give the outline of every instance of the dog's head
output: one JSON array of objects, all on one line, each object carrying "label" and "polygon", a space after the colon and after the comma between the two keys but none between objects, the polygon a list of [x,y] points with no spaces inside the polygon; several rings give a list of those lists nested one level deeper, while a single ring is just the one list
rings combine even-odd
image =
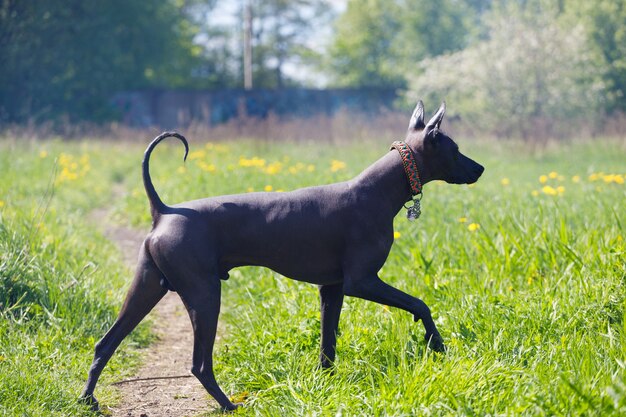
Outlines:
[{"label": "dog's head", "polygon": [[423,173],[420,173],[424,182],[432,180],[442,180],[454,184],[470,184],[476,182],[483,172],[484,167],[461,153],[457,144],[448,136],[439,129],[446,110],[445,102],[428,122],[424,124],[424,108],[421,99],[417,104],[410,121],[406,141],[414,152],[420,155]]}]

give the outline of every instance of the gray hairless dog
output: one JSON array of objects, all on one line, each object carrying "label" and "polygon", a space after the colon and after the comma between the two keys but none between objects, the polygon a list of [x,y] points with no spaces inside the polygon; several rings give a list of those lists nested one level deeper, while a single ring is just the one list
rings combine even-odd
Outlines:
[{"label": "gray hairless dog", "polygon": [[[95,355],[82,397],[97,409],[98,405],[93,393],[100,374],[119,344],[153,308],[169,289],[178,292],[190,316],[194,334],[192,372],[224,410],[237,408],[219,387],[214,376],[212,354],[220,307],[221,280],[226,280],[230,269],[246,265],[264,266],[290,278],[319,285],[321,303],[321,366],[330,367],[334,361],[338,324],[344,295],[357,297],[406,310],[424,324],[426,342],[436,351],[444,350],[443,342],[426,303],[383,282],[378,276],[393,243],[393,218],[412,197],[406,159],[394,148],[350,181],[280,193],[254,193],[213,197],[170,206],[165,205],[156,192],[149,175],[149,157],[156,145],[170,135],[182,141],[188,154],[187,140],[177,133],[163,133],[148,146],[143,159],[143,181],[150,203],[153,222],[152,229],[141,246],[135,277],[116,322],[95,348]],[[408,156],[424,184],[436,179],[455,184],[473,184],[485,170],[482,166],[460,153],[457,145],[439,129],[445,110],[444,103],[428,123],[424,123],[423,103],[419,101],[414,111],[405,140]]]}]

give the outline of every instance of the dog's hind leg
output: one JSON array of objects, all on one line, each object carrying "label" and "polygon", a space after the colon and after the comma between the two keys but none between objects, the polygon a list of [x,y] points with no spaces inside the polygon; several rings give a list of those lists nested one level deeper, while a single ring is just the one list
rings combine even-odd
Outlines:
[{"label": "dog's hind leg", "polygon": [[205,388],[215,399],[224,410],[233,410],[238,407],[231,402],[218,385],[213,372],[213,360],[212,356],[220,309],[221,295],[221,282],[217,275],[207,278],[203,278],[194,282],[195,286],[178,291],[188,311],[192,324],[194,335],[194,343],[193,362],[191,371],[195,375]]},{"label": "dog's hind leg", "polygon": [[335,359],[337,334],[339,321],[344,294],[343,291],[343,283],[331,285],[321,285],[319,289],[321,305],[321,334],[320,363],[322,368],[331,368]]},{"label": "dog's hind leg", "polygon": [[141,321],[167,292],[160,284],[163,275],[153,261],[143,244],[140,250],[139,260],[135,276],[116,321],[107,333],[95,346],[95,353],[86,384],[80,398],[91,404],[94,409],[98,409],[98,404],[93,394],[98,379],[105,366],[121,342]]}]

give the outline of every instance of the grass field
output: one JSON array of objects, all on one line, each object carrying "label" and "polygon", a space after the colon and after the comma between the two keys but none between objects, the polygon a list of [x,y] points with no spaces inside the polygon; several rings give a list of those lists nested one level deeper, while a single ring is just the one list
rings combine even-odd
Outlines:
[{"label": "grass field", "polygon": [[[422,218],[410,224],[401,212],[395,220],[396,242],[380,277],[397,287],[421,298],[429,305],[449,349],[445,356],[426,351],[421,327],[408,313],[357,299],[346,299],[341,320],[335,374],[316,370],[319,338],[319,308],[316,288],[258,268],[240,268],[222,287],[224,333],[216,348],[217,379],[228,394],[247,405],[237,415],[623,415],[626,411],[626,252],[626,184],[626,148],[610,140],[564,144],[533,154],[518,145],[489,142],[474,144],[461,141],[461,149],[487,167],[484,175],[474,187],[432,183],[425,186]],[[50,141],[27,143],[5,139],[0,144],[0,415],[92,415],[76,401],[91,360],[93,344],[112,323],[129,280],[116,249],[98,233],[89,215],[94,209],[109,205],[117,222],[138,226],[151,222],[138,168],[146,144]],[[253,142],[209,143],[192,141],[188,163],[182,164],[183,147],[174,142],[159,146],[152,157],[152,178],[164,201],[171,203],[214,195],[266,190],[273,192],[349,179],[385,152],[390,141],[328,145]],[[107,383],[131,372],[139,357],[136,348],[150,342],[149,326],[142,326],[108,365],[98,390],[100,402],[114,402],[116,393]]]}]

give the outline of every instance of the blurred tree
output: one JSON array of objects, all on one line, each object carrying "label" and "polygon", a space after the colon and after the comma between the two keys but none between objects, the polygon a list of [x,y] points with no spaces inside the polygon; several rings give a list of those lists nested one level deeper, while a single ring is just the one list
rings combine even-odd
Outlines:
[{"label": "blurred tree", "polygon": [[328,67],[335,77],[335,84],[353,86],[404,87],[406,68],[412,68],[423,58],[461,49],[466,46],[471,26],[478,12],[484,5],[485,1],[474,0],[473,8],[460,0],[443,0],[436,2],[428,0],[350,0],[345,13],[337,20],[335,37],[329,49],[330,60]]},{"label": "blurred tree", "polygon": [[490,10],[491,6],[492,6],[493,0],[465,0],[464,3],[480,15],[489,10]]},{"label": "blurred tree", "polygon": [[189,20],[182,23],[191,24],[195,35],[193,39],[192,54],[195,58],[193,63],[190,77],[186,74],[182,74],[185,79],[182,86],[193,88],[223,88],[236,87],[240,85],[239,73],[240,69],[239,34],[238,26],[233,27],[232,22],[217,20],[214,15],[216,7],[220,4],[220,0],[184,0],[183,15]]},{"label": "blurred tree", "polygon": [[[564,30],[583,27],[584,41],[586,46],[594,56],[596,70],[601,71],[604,84],[601,108],[609,114],[615,112],[626,112],[626,0],[501,0],[493,2],[493,9],[500,14],[505,14],[516,6],[516,13],[524,16],[529,21],[537,18],[541,20],[548,16]],[[598,75],[596,71],[592,75]]]},{"label": "blurred tree", "polygon": [[402,50],[407,52],[405,59],[409,63],[415,63],[426,56],[435,56],[462,49],[467,46],[470,18],[474,16],[473,10],[462,1],[454,0],[444,0],[435,2],[427,0],[404,0],[400,2],[402,10],[401,19],[403,29],[399,41],[402,42]]},{"label": "blurred tree", "polygon": [[101,120],[111,116],[107,101],[114,91],[159,86],[185,86],[191,84],[193,66],[202,58],[201,51],[192,42],[197,29],[193,22],[184,15],[185,7],[192,2],[151,0],[112,0],[105,2],[90,0],[3,0],[0,4],[0,54],[3,58],[3,64],[0,68],[0,120],[22,122],[29,120],[37,121],[67,115],[72,120]]},{"label": "blurred tree", "polygon": [[500,136],[520,136],[530,138],[537,134],[549,136],[575,128],[574,120],[591,122],[601,107],[604,88],[601,78],[601,68],[586,36],[583,24],[563,28],[552,14],[527,13],[515,5],[510,4],[505,7],[496,9],[485,17],[489,37],[461,51],[426,60],[420,64],[421,71],[415,76],[411,74],[410,95],[412,101],[418,96],[434,100],[448,99],[456,104],[450,111],[471,123],[472,127],[495,133]]},{"label": "blurred tree", "polygon": [[243,0],[250,3],[253,21],[252,28],[252,54],[254,87],[279,88],[290,82],[286,77],[284,68],[287,63],[300,63],[312,52],[310,46],[311,35],[314,31],[325,24],[332,15],[329,0]]},{"label": "blurred tree", "polygon": [[353,0],[348,2],[346,11],[339,17],[335,25],[335,32],[334,39],[329,49],[329,59],[328,68],[333,75],[337,85],[359,87],[364,86],[387,87],[401,87],[404,83],[404,77],[399,68],[401,61],[400,51],[397,49],[399,34],[401,30],[401,8],[395,1],[381,0]]},{"label": "blurred tree", "polygon": [[604,78],[609,92],[607,107],[608,112],[618,111],[626,112],[626,0],[602,0],[586,3],[590,20],[590,37],[600,52],[605,64]]}]

